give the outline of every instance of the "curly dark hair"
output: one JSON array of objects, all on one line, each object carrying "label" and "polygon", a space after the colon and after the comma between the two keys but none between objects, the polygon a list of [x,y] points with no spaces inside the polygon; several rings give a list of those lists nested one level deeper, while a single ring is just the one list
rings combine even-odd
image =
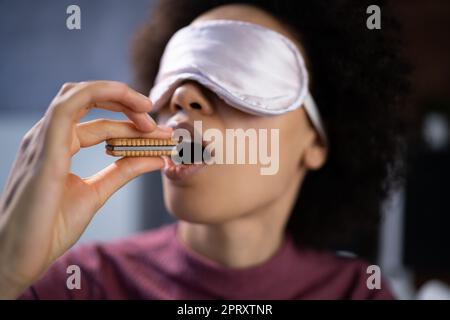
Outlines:
[{"label": "curly dark hair", "polygon": [[318,249],[351,250],[369,259],[374,259],[381,213],[381,205],[393,184],[400,181],[403,173],[402,154],[403,139],[408,118],[404,106],[409,87],[407,78],[410,68],[401,55],[399,27],[395,20],[389,16],[389,8],[385,1],[377,1],[382,10],[382,30],[369,30],[366,26],[367,8],[374,1],[334,0],[250,0],[246,1],[214,0],[161,0],[152,11],[151,19],[137,33],[133,47],[133,59],[139,91],[147,94],[152,86],[163,51],[170,37],[179,29],[187,25],[199,15],[219,5],[238,3],[254,5],[277,18],[295,34],[304,48],[312,77],[311,91],[320,109],[329,138],[329,153],[327,161],[322,169],[307,173],[288,225],[298,243]]}]

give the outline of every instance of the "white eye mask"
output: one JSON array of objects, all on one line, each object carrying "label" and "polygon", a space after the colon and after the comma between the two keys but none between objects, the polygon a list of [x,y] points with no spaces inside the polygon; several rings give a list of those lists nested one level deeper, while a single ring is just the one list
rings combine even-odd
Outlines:
[{"label": "white eye mask", "polygon": [[303,106],[315,128],[325,141],[326,136],[318,110],[308,90],[308,75],[303,58],[296,46],[291,40],[276,32],[258,25],[234,20],[212,20],[196,23],[181,29],[175,33],[168,43],[163,54],[155,84],[150,93],[154,110],[158,110],[167,103],[177,87],[186,80],[194,80],[214,92],[229,105],[244,112],[261,116],[280,115]]}]

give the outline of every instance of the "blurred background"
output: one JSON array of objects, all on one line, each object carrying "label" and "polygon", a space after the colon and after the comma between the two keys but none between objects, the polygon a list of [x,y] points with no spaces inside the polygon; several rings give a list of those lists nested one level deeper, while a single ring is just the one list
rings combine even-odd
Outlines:
[{"label": "blurred background", "polygon": [[[450,44],[447,32],[450,28],[450,2],[443,0],[422,1],[418,0],[396,0],[393,7],[404,28],[405,38],[405,52],[415,67],[412,77],[413,93],[410,106],[420,111],[419,125],[408,146],[408,177],[405,185],[386,200],[383,212],[383,227],[380,236],[379,264],[397,296],[403,299],[450,299],[450,238],[448,230],[450,223],[450,156],[449,137],[450,101]],[[0,137],[0,148],[2,152],[0,159],[0,189],[4,186],[22,136],[42,117],[49,103],[64,82],[101,79],[116,80],[132,84],[129,49],[134,30],[148,18],[153,0],[122,1],[118,0],[39,1],[23,0],[0,0]],[[173,220],[164,209],[162,198],[160,172],[139,177],[128,184],[112,197],[96,216],[80,241],[105,241],[123,237],[136,232],[157,227]],[[73,171],[83,177],[88,176],[111,163],[113,159],[104,154],[104,145],[82,150],[75,158],[72,165]],[[67,30],[66,25],[66,9],[71,3],[81,7],[81,30]],[[121,115],[95,109],[85,120],[104,116],[121,120]]]}]

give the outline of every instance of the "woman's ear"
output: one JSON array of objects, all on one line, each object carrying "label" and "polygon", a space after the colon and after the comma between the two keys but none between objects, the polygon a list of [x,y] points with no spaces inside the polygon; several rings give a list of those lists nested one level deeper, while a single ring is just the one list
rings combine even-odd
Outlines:
[{"label": "woman's ear", "polygon": [[324,164],[326,160],[328,151],[327,147],[323,141],[322,142],[316,133],[316,137],[310,145],[306,147],[303,153],[303,165],[306,169],[311,170],[317,170],[321,168]]}]

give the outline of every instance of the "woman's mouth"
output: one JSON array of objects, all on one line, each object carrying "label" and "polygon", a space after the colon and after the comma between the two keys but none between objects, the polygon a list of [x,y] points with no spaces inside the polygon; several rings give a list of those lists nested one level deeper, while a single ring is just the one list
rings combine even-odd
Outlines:
[{"label": "woman's mouth", "polygon": [[165,164],[162,171],[165,176],[171,180],[182,180],[192,176],[205,167],[206,163],[181,164],[176,164],[170,157],[165,156],[163,157]]},{"label": "woman's mouth", "polygon": [[162,170],[166,177],[172,180],[182,180],[192,176],[201,170],[208,164],[205,161],[209,160],[208,152],[205,152],[206,144],[204,141],[200,144],[187,141],[182,141],[177,147],[177,153],[171,157],[167,156],[163,157],[165,164]]}]

